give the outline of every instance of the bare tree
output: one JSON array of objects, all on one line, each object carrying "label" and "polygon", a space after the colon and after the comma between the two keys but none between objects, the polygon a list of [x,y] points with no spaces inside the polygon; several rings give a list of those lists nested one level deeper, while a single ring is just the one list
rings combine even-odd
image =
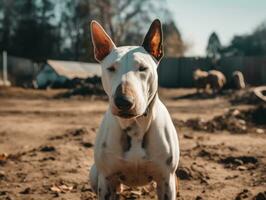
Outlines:
[{"label": "bare tree", "polygon": [[13,8],[15,3],[14,0],[3,0],[1,1],[0,2],[0,16],[2,16],[2,18],[0,20],[0,50],[9,50],[11,43],[11,38],[14,31],[14,27],[16,22],[15,13]]},{"label": "bare tree", "polygon": [[35,1],[33,0],[22,0],[18,1],[12,0],[1,0],[0,5],[0,49],[9,49],[13,55],[22,56],[42,60],[50,57],[58,59],[67,59],[89,61],[93,61],[93,50],[90,35],[90,23],[92,19],[98,20],[109,34],[118,46],[125,45],[136,45],[141,44],[144,36],[152,20],[156,18],[160,18],[164,24],[166,55],[173,56],[179,56],[183,54],[185,48],[180,34],[173,21],[166,7],[166,0],[66,0],[62,1],[42,0]]},{"label": "bare tree", "polygon": [[208,42],[208,44],[206,49],[207,57],[209,57],[215,60],[219,59],[220,55],[221,48],[222,48],[218,35],[214,32],[210,35]]},{"label": "bare tree", "polygon": [[[119,45],[124,44],[127,39],[126,33],[142,33],[141,27],[142,29],[141,24],[149,22],[148,15],[145,9],[150,2],[150,0],[96,0],[92,0],[96,13],[94,13],[94,16],[98,16],[97,20],[98,19],[110,35],[114,41],[116,43]],[[136,41],[131,41],[134,42]]]}]

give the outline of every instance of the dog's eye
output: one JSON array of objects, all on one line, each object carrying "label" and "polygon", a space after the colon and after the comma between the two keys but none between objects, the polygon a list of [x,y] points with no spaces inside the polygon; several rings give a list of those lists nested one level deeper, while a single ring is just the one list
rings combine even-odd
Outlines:
[{"label": "dog's eye", "polygon": [[115,67],[113,66],[111,66],[106,69],[110,72],[114,72],[115,71]]},{"label": "dog's eye", "polygon": [[147,69],[147,67],[141,66],[140,66],[138,70],[142,72],[142,71],[146,71]]}]

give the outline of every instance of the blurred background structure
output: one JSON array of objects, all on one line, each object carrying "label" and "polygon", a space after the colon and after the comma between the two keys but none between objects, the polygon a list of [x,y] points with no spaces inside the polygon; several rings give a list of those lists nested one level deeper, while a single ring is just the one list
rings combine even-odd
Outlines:
[{"label": "blurred background structure", "polygon": [[[0,52],[6,51],[8,56],[7,60],[8,76],[12,85],[28,87],[33,87],[32,83],[39,72],[45,65],[48,59],[90,62],[95,62],[93,55],[93,50],[90,35],[90,23],[94,18],[100,22],[118,46],[125,45],[140,45],[151,21],[155,18],[160,18],[163,23],[165,57],[159,68],[160,85],[166,87],[189,87],[193,86],[192,72],[198,68],[208,70],[217,69],[223,72],[229,80],[233,71],[238,70],[244,74],[248,83],[257,85],[266,83],[266,15],[254,23],[254,29],[232,37],[230,42],[223,44],[215,30],[211,32],[208,40],[193,44],[196,39],[189,35],[201,35],[207,31],[208,23],[212,27],[215,22],[217,26],[222,22],[216,21],[224,17],[224,22],[218,26],[228,26],[226,21],[231,14],[227,12],[222,17],[218,11],[212,10],[214,3],[204,0],[201,11],[194,12],[196,5],[190,1],[186,2],[169,0],[79,0],[61,0],[57,1],[47,0],[0,0]],[[257,5],[250,7],[250,14],[256,15],[254,8],[258,9],[258,19],[261,15],[260,9],[266,6],[262,1],[258,0],[251,3],[243,2],[233,3],[232,8],[241,10],[242,14],[236,10],[235,18],[241,18],[248,5]],[[1,53],[0,60],[0,78],[4,76],[4,59]],[[200,19],[192,19],[198,15],[205,19],[212,18],[200,26]],[[194,49],[203,48],[201,43],[205,43],[206,53]],[[218,3],[224,11],[226,5],[231,3]],[[188,30],[194,30],[198,30],[194,33],[188,33]],[[253,15],[247,18],[258,20]],[[251,20],[247,20],[250,26]],[[241,26],[236,23],[236,27]]]}]

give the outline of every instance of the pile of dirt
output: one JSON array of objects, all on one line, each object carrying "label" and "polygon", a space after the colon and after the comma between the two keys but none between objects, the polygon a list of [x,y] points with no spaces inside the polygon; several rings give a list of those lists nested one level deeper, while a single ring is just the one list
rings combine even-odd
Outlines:
[{"label": "pile of dirt", "polygon": [[62,93],[56,96],[56,98],[69,98],[73,96],[93,96],[91,95],[102,97],[106,97],[106,93],[105,93],[101,83],[101,78],[96,76],[94,77],[83,80],[79,79],[74,79],[70,81],[67,84],[68,88],[71,88],[66,92]]},{"label": "pile of dirt", "polygon": [[235,199],[236,200],[250,199],[252,197],[252,193],[248,190],[247,189],[243,189],[240,193],[238,193]]},{"label": "pile of dirt", "polygon": [[93,84],[93,85],[97,84],[101,84],[101,78],[98,76],[92,76],[94,77],[89,77],[85,79],[83,78],[77,78],[67,79],[64,81],[57,82],[59,81],[57,81],[49,83],[46,85],[42,87],[38,86],[35,88],[42,89],[60,89],[64,88],[67,89],[71,89],[84,86],[84,85],[89,84]]},{"label": "pile of dirt", "polygon": [[226,168],[228,168],[242,170],[242,171],[245,170],[255,169],[258,165],[259,164],[258,159],[252,156],[238,156],[236,157],[232,156],[228,156],[228,157],[221,159],[220,162],[225,165]]},{"label": "pile of dirt", "polygon": [[245,120],[239,117],[241,111],[237,110],[231,110],[229,111],[223,115],[221,115],[217,116],[210,120],[204,120],[201,118],[195,118],[189,119],[186,121],[182,123],[178,122],[180,124],[187,127],[194,129],[194,130],[212,132],[226,130],[237,133],[245,133],[247,130],[247,124]]},{"label": "pile of dirt", "polygon": [[[240,193],[238,193],[235,199],[236,200],[252,199],[253,200],[266,200],[266,191],[262,192],[260,192],[256,195],[254,197],[252,193],[251,191],[247,189],[243,189]],[[253,198],[251,197],[253,196]]]},{"label": "pile of dirt", "polygon": [[[231,109],[224,114],[215,117],[210,120],[204,120],[201,118],[195,118],[189,119],[186,121],[175,120],[175,124],[176,124],[194,129],[194,130],[212,132],[218,131],[222,131],[226,130],[232,133],[245,133],[255,127],[259,128],[257,127],[262,126],[260,127],[265,128],[266,126],[266,106],[262,105],[257,106],[257,107],[246,110]],[[259,130],[258,131],[263,133],[264,131],[263,129],[256,129],[256,131]]]},{"label": "pile of dirt", "polygon": [[102,97],[106,96],[106,95],[102,87],[102,86],[90,84],[86,84],[85,86],[75,88],[68,91],[64,93],[57,96],[58,97],[69,98],[73,96],[92,96],[90,95],[102,96]]},{"label": "pile of dirt", "polygon": [[244,90],[232,91],[229,96],[229,100],[233,105],[246,104],[250,104],[254,105],[262,102],[261,101],[257,96],[256,96],[254,92],[254,88],[248,88]]},{"label": "pile of dirt", "polygon": [[181,180],[199,180],[201,183],[208,184],[208,181],[210,178],[204,166],[198,164],[194,162],[189,166],[180,166],[176,171],[176,176]]},{"label": "pile of dirt", "polygon": [[74,88],[81,87],[87,84],[100,85],[101,85],[101,77],[97,76],[92,76],[94,77],[90,77],[86,79],[81,79],[77,78],[70,80],[67,81],[67,86],[70,88]]},{"label": "pile of dirt", "polygon": [[260,192],[252,199],[257,200],[266,200],[266,191],[262,192]]},{"label": "pile of dirt", "polygon": [[92,133],[93,132],[88,130],[84,127],[80,127],[82,128],[72,129],[65,130],[67,131],[62,135],[53,136],[48,139],[50,140],[59,140],[65,138],[80,137],[78,136],[88,135]]},{"label": "pile of dirt", "polygon": [[256,125],[262,125],[266,126],[266,105],[261,105],[263,104],[259,105],[254,109],[246,110],[248,111],[244,112],[245,116],[253,123]]}]

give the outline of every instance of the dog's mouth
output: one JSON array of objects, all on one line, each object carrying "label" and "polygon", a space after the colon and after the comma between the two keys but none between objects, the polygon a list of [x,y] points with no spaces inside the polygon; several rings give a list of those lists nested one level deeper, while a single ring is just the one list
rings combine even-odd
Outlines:
[{"label": "dog's mouth", "polygon": [[118,117],[128,119],[137,117],[138,115],[133,108],[133,111],[132,109],[130,110],[120,110],[118,109],[114,106],[112,106],[111,110],[112,114]]},{"label": "dog's mouth", "polygon": [[122,118],[124,118],[128,119],[137,117],[137,115],[132,113],[124,112],[120,112],[116,115]]}]

